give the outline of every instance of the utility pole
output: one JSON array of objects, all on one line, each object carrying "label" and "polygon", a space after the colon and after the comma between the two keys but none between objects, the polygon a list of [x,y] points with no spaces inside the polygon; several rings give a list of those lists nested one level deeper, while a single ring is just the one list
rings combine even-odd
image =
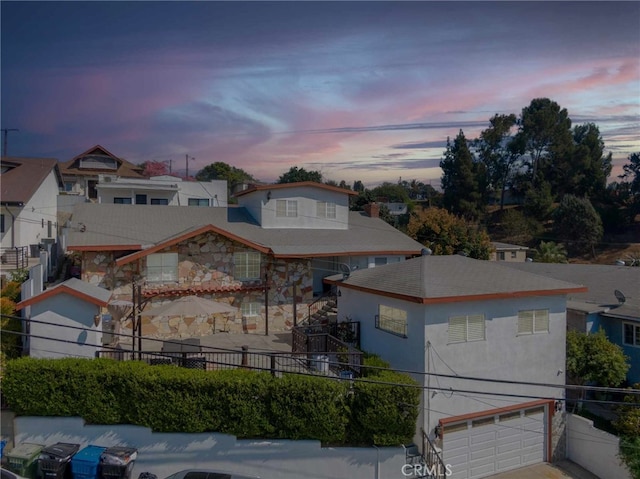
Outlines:
[{"label": "utility pole", "polygon": [[189,155],[187,154],[185,155],[186,165],[186,180],[189,181],[189,160],[195,160],[195,158],[193,157],[189,157]]},{"label": "utility pole", "polygon": [[8,132],[13,132],[11,131],[19,132],[19,129],[15,129],[11,128],[8,129],[4,128],[0,130],[3,132],[3,155],[1,156],[6,157],[7,155],[7,148],[8,136]]}]

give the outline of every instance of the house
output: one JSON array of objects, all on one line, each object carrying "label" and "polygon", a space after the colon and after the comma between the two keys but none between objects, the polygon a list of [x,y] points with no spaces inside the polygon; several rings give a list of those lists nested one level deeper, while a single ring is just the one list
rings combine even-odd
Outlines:
[{"label": "house", "polygon": [[[423,246],[376,217],[377,208],[371,206],[369,213],[349,211],[349,196],[355,194],[349,190],[313,182],[254,186],[237,194],[238,205],[221,208],[161,208],[150,205],[95,204],[87,203],[75,205],[67,248],[82,255],[81,279],[113,292],[114,299],[131,299],[134,281],[141,286],[147,307],[185,295],[200,295],[233,305],[238,312],[224,328],[229,331],[266,332],[288,329],[308,311],[307,305],[324,292],[323,278],[345,269],[366,268],[402,261],[419,253]],[[199,325],[197,331],[188,330],[194,326],[176,319],[161,325],[143,322],[144,335],[152,337],[176,337],[187,334],[205,335],[216,331],[213,323]]]},{"label": "house", "polygon": [[127,204],[141,204],[179,206],[227,207],[227,182],[223,180],[216,180],[207,182],[185,181],[180,178],[168,175],[152,177],[148,179],[124,178],[112,175],[99,175],[96,187],[98,195],[97,202],[102,203]]},{"label": "house", "polygon": [[107,307],[112,292],[71,277],[70,279],[18,303],[16,309],[23,312],[23,317],[29,318],[29,338],[25,350],[33,358],[84,357],[93,358],[96,351],[102,347],[102,308]]},{"label": "house", "polygon": [[491,242],[494,249],[490,256],[490,261],[524,262],[527,258],[528,247],[498,242]]},{"label": "house", "polygon": [[66,162],[60,163],[60,170],[64,183],[63,191],[68,194],[82,196],[89,200],[96,200],[98,196],[96,187],[98,183],[100,175],[112,175],[123,178],[145,179],[142,168],[114,155],[100,145],[96,145]]},{"label": "house", "polygon": [[0,228],[2,252],[2,263],[9,265],[26,264],[24,260],[27,256],[39,257],[39,248],[45,244],[55,244],[57,240],[57,214],[56,199],[59,189],[62,185],[62,179],[55,159],[47,158],[28,158],[6,157],[1,160],[0,179],[1,186],[0,205]]},{"label": "house", "polygon": [[602,327],[610,341],[620,346],[629,360],[630,367],[626,378],[631,385],[640,382],[640,268],[617,265],[534,263],[517,263],[506,265],[520,271],[542,275],[552,278],[583,284],[589,288],[587,292],[569,294],[567,305],[567,328],[587,332],[596,332]]},{"label": "house", "polygon": [[[561,437],[554,432],[560,418],[554,416],[556,405],[552,398],[563,399],[565,380],[566,295],[587,291],[583,286],[508,268],[498,263],[473,259],[459,255],[447,256],[424,255],[403,262],[373,269],[359,270],[326,279],[338,288],[338,313],[340,318],[360,322],[360,339],[363,350],[379,355],[397,369],[409,371],[423,388],[422,412],[418,427],[440,447],[444,463],[451,466],[454,478],[477,478],[539,462],[550,461]],[[528,385],[521,382],[538,383],[546,385]]]}]

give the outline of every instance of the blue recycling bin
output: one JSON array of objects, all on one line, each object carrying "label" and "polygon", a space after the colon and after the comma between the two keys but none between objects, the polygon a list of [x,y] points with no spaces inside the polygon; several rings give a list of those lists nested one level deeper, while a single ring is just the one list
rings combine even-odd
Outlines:
[{"label": "blue recycling bin", "polygon": [[72,479],[97,479],[99,470],[100,460],[102,455],[106,448],[92,445],[89,445],[81,450],[72,457],[71,462]]}]

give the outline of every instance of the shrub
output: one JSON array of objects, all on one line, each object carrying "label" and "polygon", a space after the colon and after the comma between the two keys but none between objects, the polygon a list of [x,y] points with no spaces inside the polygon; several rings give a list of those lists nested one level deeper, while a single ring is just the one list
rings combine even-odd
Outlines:
[{"label": "shrub", "polygon": [[0,293],[0,297],[4,297],[9,299],[15,303],[20,302],[21,292],[21,283],[14,281],[9,281],[5,286]]}]

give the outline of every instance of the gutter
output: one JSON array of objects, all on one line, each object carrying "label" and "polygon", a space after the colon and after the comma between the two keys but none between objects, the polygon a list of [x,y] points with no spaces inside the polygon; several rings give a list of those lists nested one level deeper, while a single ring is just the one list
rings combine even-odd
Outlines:
[{"label": "gutter", "polygon": [[4,206],[7,212],[8,212],[12,219],[11,230],[11,248],[15,248],[15,217],[8,207],[7,204],[2,205]]}]

